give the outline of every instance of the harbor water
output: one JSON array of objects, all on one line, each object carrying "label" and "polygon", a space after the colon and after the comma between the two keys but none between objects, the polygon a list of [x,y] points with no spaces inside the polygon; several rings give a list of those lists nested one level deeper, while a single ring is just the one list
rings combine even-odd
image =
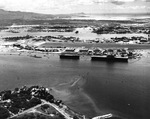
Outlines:
[{"label": "harbor water", "polygon": [[[149,55],[144,56],[139,60],[131,61],[128,63],[115,62],[113,63],[102,61],[91,61],[89,57],[82,56],[79,60],[64,60],[66,59],[61,60],[58,55],[49,55],[48,57],[40,58],[36,58],[20,55],[21,56],[15,55],[0,55],[0,90],[13,89],[20,86],[25,85],[42,85],[48,87],[57,85],[57,82],[65,83],[71,79],[76,76],[82,76],[87,80],[83,87],[84,92],[91,98],[97,108],[103,112],[107,113],[111,113],[118,116],[122,117],[124,119],[150,119],[149,111],[150,113],[150,72],[150,59]],[[83,105],[77,105],[78,109],[75,109],[75,111],[79,111],[85,115],[96,116],[101,114],[100,112],[92,113],[93,108]],[[76,104],[78,104],[80,99],[76,99]],[[82,110],[83,108],[87,108],[88,112]],[[91,114],[89,113],[91,110]]]}]

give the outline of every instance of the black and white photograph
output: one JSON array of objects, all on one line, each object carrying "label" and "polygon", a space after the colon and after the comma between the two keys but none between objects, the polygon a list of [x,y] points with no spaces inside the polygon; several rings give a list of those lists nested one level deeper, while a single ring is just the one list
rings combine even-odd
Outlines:
[{"label": "black and white photograph", "polygon": [[150,0],[0,0],[0,119],[150,119]]}]

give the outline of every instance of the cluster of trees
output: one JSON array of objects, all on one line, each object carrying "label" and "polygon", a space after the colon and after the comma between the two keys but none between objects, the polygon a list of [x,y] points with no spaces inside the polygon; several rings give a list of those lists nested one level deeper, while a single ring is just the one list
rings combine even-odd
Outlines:
[{"label": "cluster of trees", "polygon": [[27,35],[26,36],[22,36],[18,37],[20,36],[14,37],[8,37],[4,38],[6,42],[7,41],[15,41],[20,40],[33,38],[33,36]]},{"label": "cluster of trees", "polygon": [[2,107],[0,107],[0,119],[5,119],[9,117],[10,116],[9,112],[6,108]]},{"label": "cluster of trees", "polygon": [[61,37],[57,36],[42,36],[39,38],[34,38],[31,40],[36,41],[50,41],[52,39],[59,39]]},{"label": "cluster of trees", "polygon": [[146,42],[148,40],[142,36],[135,36],[137,37],[134,36],[130,38],[128,37],[119,37],[111,38],[114,42],[118,42],[121,41],[126,42],[140,40],[138,41],[142,41],[142,39],[145,39]]},{"label": "cluster of trees", "polygon": [[96,29],[93,29],[93,32],[99,34],[103,34],[116,33],[116,34],[121,33],[131,33],[130,29],[118,26],[117,27],[113,26],[103,26],[105,27],[100,27]]},{"label": "cluster of trees", "polygon": [[139,27],[133,26],[135,27],[131,26],[128,27],[128,26],[123,27],[125,26],[116,25],[118,26],[111,25],[106,26],[100,27],[96,29],[93,29],[93,32],[99,34],[103,34],[114,33],[118,34],[121,33],[119,34],[126,33],[142,33],[149,34],[150,32],[150,28],[148,27],[143,27],[145,26],[141,27]]},{"label": "cluster of trees", "polygon": [[35,106],[39,104],[41,104],[41,99],[43,99],[50,102],[54,102],[54,97],[45,89],[47,88],[36,86],[32,86],[28,88],[28,87],[25,86],[23,87],[19,89],[20,88],[15,88],[14,92],[9,90],[0,92],[1,101],[5,103],[1,103],[0,106],[1,108],[0,109],[3,109],[5,113],[0,113],[0,117],[6,115],[7,113],[9,117],[10,115],[8,111],[8,114],[5,110],[9,111],[15,114],[16,114],[20,111],[22,111],[30,108]]},{"label": "cluster of trees", "polygon": [[9,27],[0,26],[0,31],[3,30],[9,29],[7,28]]},{"label": "cluster of trees", "polygon": [[150,27],[148,26],[130,26],[131,31],[139,33],[143,33],[148,34],[150,33]]},{"label": "cluster of trees", "polygon": [[38,29],[62,29],[75,28],[75,26],[63,25],[42,25],[38,26],[35,26],[31,28]]},{"label": "cluster of trees", "polygon": [[20,44],[17,43],[13,44],[13,47],[16,47],[22,49],[30,50],[34,50],[34,47],[26,45],[27,46],[23,46]]},{"label": "cluster of trees", "polygon": [[30,113],[28,114],[20,115],[20,116],[12,118],[10,119],[64,119],[66,118],[62,115],[61,114],[57,116],[52,117],[44,115],[37,113]]},{"label": "cluster of trees", "polygon": [[37,26],[33,27],[30,29],[28,29],[28,32],[73,32],[76,27],[75,26],[63,25],[56,25],[52,26],[44,25],[40,25],[42,26]]}]

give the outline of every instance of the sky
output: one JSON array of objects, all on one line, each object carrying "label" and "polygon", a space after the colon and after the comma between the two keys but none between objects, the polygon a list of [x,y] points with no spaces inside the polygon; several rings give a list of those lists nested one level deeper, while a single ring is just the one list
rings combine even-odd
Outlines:
[{"label": "sky", "polygon": [[103,13],[101,14],[110,13],[150,13],[150,0],[0,0],[0,9],[2,9],[12,11],[19,11],[32,12],[48,14],[59,14],[78,13],[82,13],[80,12],[89,13]]}]

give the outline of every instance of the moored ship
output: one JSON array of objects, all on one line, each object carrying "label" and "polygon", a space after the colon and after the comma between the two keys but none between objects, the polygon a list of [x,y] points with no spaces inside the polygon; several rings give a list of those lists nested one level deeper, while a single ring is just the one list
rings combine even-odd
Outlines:
[{"label": "moored ship", "polygon": [[116,56],[104,55],[100,56],[102,55],[93,55],[92,57],[91,55],[91,60],[94,61],[103,61],[116,62],[128,62],[128,57],[126,56],[127,57]]},{"label": "moored ship", "polygon": [[80,57],[80,56],[76,51],[75,53],[75,49],[68,49],[66,50],[60,54],[60,59],[79,59]]},{"label": "moored ship", "polygon": [[96,50],[96,52],[93,52],[95,53],[91,56],[91,60],[94,61],[94,60],[101,61],[116,62],[128,62],[128,55],[126,50],[121,50],[121,52],[119,48],[119,50],[110,49],[105,50],[101,51],[103,50]]}]

